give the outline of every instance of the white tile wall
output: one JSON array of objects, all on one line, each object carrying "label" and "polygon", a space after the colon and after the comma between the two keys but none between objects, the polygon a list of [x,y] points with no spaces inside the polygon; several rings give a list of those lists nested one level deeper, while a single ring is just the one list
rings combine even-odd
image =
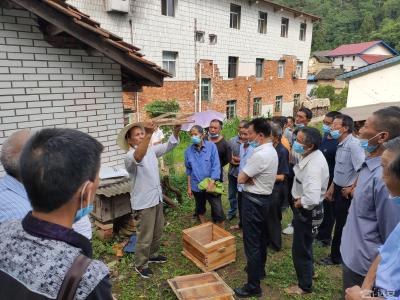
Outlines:
[{"label": "white tile wall", "polygon": [[[36,18],[25,10],[12,10],[0,8],[0,146],[8,136],[17,130],[24,128],[63,127],[74,128],[88,133],[102,142],[107,143],[102,158],[102,165],[122,165],[123,152],[116,148],[116,138],[118,130],[123,126],[123,118],[121,73],[119,65],[100,55],[90,56],[83,50],[55,48],[45,42],[42,35],[38,29]],[[0,177],[5,173],[0,163]]]}]

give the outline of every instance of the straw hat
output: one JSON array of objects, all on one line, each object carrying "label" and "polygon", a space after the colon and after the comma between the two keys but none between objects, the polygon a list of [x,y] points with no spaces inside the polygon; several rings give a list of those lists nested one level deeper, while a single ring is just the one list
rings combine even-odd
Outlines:
[{"label": "straw hat", "polygon": [[139,127],[143,128],[143,123],[141,122],[135,122],[137,123],[133,123],[126,125],[123,129],[122,128],[118,134],[117,139],[117,143],[122,150],[128,151],[129,149],[129,145],[126,138],[126,135],[131,128],[134,127]]}]

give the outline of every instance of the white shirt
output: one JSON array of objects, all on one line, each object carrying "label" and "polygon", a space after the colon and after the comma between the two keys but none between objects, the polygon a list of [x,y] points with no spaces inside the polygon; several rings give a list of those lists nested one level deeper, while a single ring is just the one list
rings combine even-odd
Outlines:
[{"label": "white shirt", "polygon": [[162,191],[160,182],[158,162],[157,158],[172,150],[178,144],[178,140],[172,134],[167,143],[150,146],[150,144],[146,154],[140,162],[135,162],[134,155],[135,149],[131,148],[126,155],[125,160],[125,166],[130,176],[132,184],[131,201],[131,206],[133,210],[139,210],[156,206],[158,203],[162,202]]},{"label": "white shirt", "polygon": [[328,165],[324,156],[320,150],[316,150],[299,161],[299,163],[294,166],[294,170],[295,176],[292,189],[292,195],[294,199],[301,198],[301,203],[304,209],[310,210],[323,201],[328,187],[329,177],[329,170]]},{"label": "white shirt", "polygon": [[163,132],[159,127],[152,135],[150,144],[153,145],[156,143],[161,143],[164,138],[164,136]]},{"label": "white shirt", "polygon": [[261,195],[270,195],[273,189],[277,173],[278,163],[278,156],[276,151],[271,142],[259,146],[254,149],[250,157],[248,158],[243,170],[245,174],[253,179],[254,184],[243,184],[243,191]]}]

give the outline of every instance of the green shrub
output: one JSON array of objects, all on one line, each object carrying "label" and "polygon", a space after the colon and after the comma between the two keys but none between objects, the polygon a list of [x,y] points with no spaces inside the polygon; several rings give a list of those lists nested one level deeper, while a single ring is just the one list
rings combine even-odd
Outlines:
[{"label": "green shrub", "polygon": [[170,99],[172,100],[155,100],[150,103],[145,105],[144,109],[150,118],[153,118],[158,116],[164,113],[173,112],[177,112],[180,110],[179,103],[174,99]]}]

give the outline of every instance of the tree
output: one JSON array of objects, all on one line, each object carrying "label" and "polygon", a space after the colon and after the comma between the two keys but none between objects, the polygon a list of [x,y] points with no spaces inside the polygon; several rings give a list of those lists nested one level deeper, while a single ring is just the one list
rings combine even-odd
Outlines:
[{"label": "tree", "polygon": [[154,100],[154,101],[150,103],[145,105],[144,109],[151,119],[152,118],[156,117],[164,113],[173,112],[177,112],[180,110],[179,103],[174,99],[172,100]]},{"label": "tree", "polygon": [[373,18],[372,14],[366,14],[360,28],[361,35],[364,39],[368,39],[373,31],[375,31],[376,27],[374,18]]}]

